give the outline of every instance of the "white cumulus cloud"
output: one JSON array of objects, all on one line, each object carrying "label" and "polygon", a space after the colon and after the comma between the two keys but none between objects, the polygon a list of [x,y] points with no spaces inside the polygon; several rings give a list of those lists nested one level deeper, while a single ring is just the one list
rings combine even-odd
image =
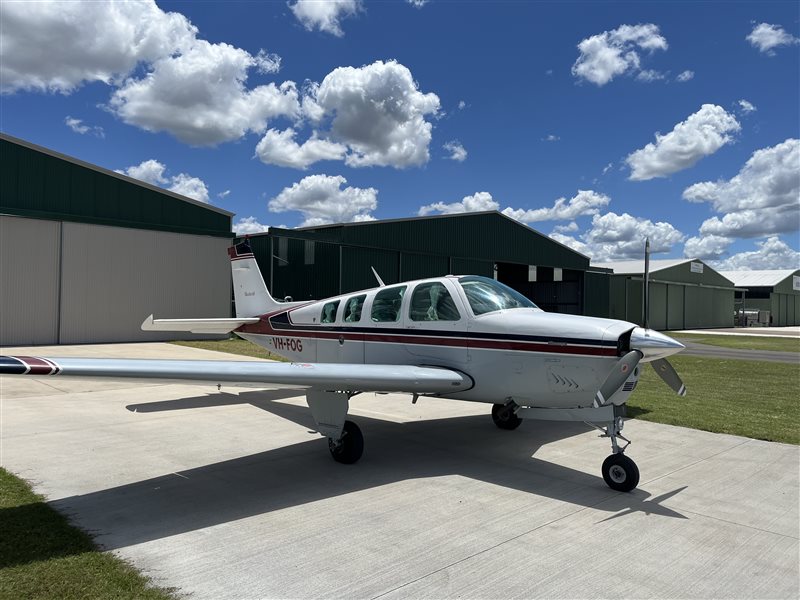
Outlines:
[{"label": "white cumulus cloud", "polygon": [[592,258],[593,262],[634,259],[643,258],[645,237],[650,239],[651,252],[656,253],[670,252],[673,246],[683,241],[686,237],[668,222],[653,222],[647,219],[635,217],[625,213],[621,215],[611,212],[601,215],[597,214],[593,217],[590,229],[577,238],[553,231],[550,237]]},{"label": "white cumulus cloud", "polygon": [[699,182],[685,189],[682,197],[691,202],[707,202],[723,217],[715,216],[703,222],[700,228],[701,235],[713,235],[723,237],[760,237],[772,234],[796,231],[800,226],[800,139],[788,139],[782,143],[755,151],[738,173],[729,180]]},{"label": "white cumulus cloud", "polygon": [[193,145],[212,145],[241,138],[249,131],[260,132],[265,130],[269,119],[279,116],[296,117],[301,113],[296,85],[288,80],[279,86],[272,83],[247,90],[245,85],[248,70],[259,65],[257,59],[247,52],[224,43],[212,44],[204,40],[196,40],[192,46],[179,55],[164,57],[154,62],[152,70],[142,77],[128,79],[111,97],[109,108],[125,122],[153,132],[166,131],[181,141]]},{"label": "white cumulus cloud", "polygon": [[478,212],[495,210],[499,210],[499,205],[488,192],[478,192],[470,196],[465,196],[460,202],[450,203],[437,202],[421,207],[418,212],[418,215],[423,216],[434,213],[443,214],[455,214],[471,212]]},{"label": "white cumulus cloud", "polygon": [[306,30],[311,31],[315,29],[340,37],[344,35],[340,25],[340,20],[357,14],[362,8],[360,0],[298,0],[293,4],[289,4],[290,9]]},{"label": "white cumulus cloud", "polygon": [[204,182],[199,178],[183,173],[173,176],[166,176],[166,165],[154,159],[148,159],[137,165],[131,166],[123,170],[116,170],[120,173],[152,185],[160,187],[205,203],[209,203],[209,192]]},{"label": "white cumulus cloud", "polygon": [[695,72],[690,70],[685,70],[678,74],[675,81],[681,82],[685,82],[689,81],[694,78]]},{"label": "white cumulus cloud", "polygon": [[705,260],[711,260],[720,258],[727,253],[729,247],[734,240],[728,237],[712,235],[706,235],[704,236],[692,237],[686,240],[684,247],[684,256],[688,258],[697,258]]},{"label": "white cumulus cloud", "polygon": [[408,4],[410,4],[416,8],[421,8],[427,4],[429,0],[406,0]]},{"label": "white cumulus cloud", "polygon": [[606,31],[583,40],[578,44],[579,56],[572,68],[572,74],[578,78],[602,86],[610,82],[613,78],[626,73],[631,74],[640,71],[641,60],[639,52],[644,51],[651,53],[657,50],[666,50],[668,46],[666,39],[660,35],[658,26],[653,24],[639,24],[637,25],[623,25],[614,30]]},{"label": "white cumulus cloud", "polygon": [[467,158],[468,154],[467,150],[463,146],[458,140],[453,140],[443,144],[443,148],[451,154],[447,158],[455,161],[462,162]]},{"label": "white cumulus cloud", "polygon": [[630,179],[640,181],[666,176],[693,166],[702,158],[715,152],[725,145],[733,141],[733,135],[742,128],[735,117],[718,105],[704,104],[697,112],[689,116],[686,120],[675,125],[672,131],[664,135],[655,133],[656,142],[647,144],[644,148],[635,151],[626,158],[626,162],[631,169]]},{"label": "white cumulus cloud", "polygon": [[105,133],[102,127],[98,126],[91,126],[86,124],[80,119],[67,116],[65,119],[65,124],[74,132],[83,135],[89,133],[91,133],[97,137],[101,138],[105,138]]},{"label": "white cumulus cloud", "polygon": [[750,34],[746,38],[751,44],[761,52],[773,56],[775,47],[794,45],[800,43],[800,39],[786,32],[781,26],[767,23],[760,23],[754,27]]},{"label": "white cumulus cloud", "polygon": [[400,168],[425,164],[429,159],[429,146],[431,139],[432,124],[424,118],[428,115],[436,116],[441,102],[436,94],[421,92],[407,67],[394,61],[378,61],[361,67],[339,67],[328,74],[318,86],[314,84],[307,86],[306,95],[303,99],[303,112],[317,124],[327,117],[331,119],[331,137],[338,143],[346,144],[350,148],[344,162],[350,167],[389,166]]},{"label": "white cumulus cloud", "polygon": [[0,2],[0,88],[7,93],[25,89],[68,93],[85,83],[98,81],[110,84],[128,74],[141,62],[150,62],[187,48],[193,43],[197,30],[182,14],[162,11],[153,0],[135,2],[65,2],[55,0],[31,2]]},{"label": "white cumulus cloud", "polygon": [[757,108],[750,102],[744,99],[739,99],[738,104],[742,114],[748,114],[757,110]]},{"label": "white cumulus cloud", "polygon": [[268,130],[256,147],[256,154],[263,163],[306,170],[313,163],[323,160],[342,160],[347,152],[347,146],[313,136],[301,145],[294,141],[295,133],[294,129],[290,128],[283,131],[279,131],[272,129]]},{"label": "white cumulus cloud", "polygon": [[638,73],[636,77],[637,81],[639,81],[647,83],[655,81],[663,80],[667,77],[665,74],[656,70],[649,69],[647,70],[643,70]]},{"label": "white cumulus cloud", "polygon": [[266,232],[269,228],[269,226],[260,223],[255,216],[242,217],[233,224],[233,231],[238,235],[254,234],[257,233]]},{"label": "white cumulus cloud", "polygon": [[800,253],[781,240],[776,236],[772,236],[761,242],[756,242],[757,250],[738,253],[724,260],[710,262],[711,266],[719,271],[734,270],[749,270],[796,269],[800,268]]},{"label": "white cumulus cloud", "polygon": [[[568,200],[563,197],[556,200],[552,207],[544,207],[536,209],[521,209],[509,207],[502,210],[503,214],[520,222],[529,223],[552,220],[572,220],[580,216],[595,215],[599,212],[600,208],[606,206],[610,201],[609,197],[590,190],[579,190],[575,196]],[[479,192],[473,195],[464,197],[461,201],[453,203],[438,202],[422,206],[417,213],[422,216],[435,213],[442,214],[456,214],[460,213],[499,210],[500,204],[487,192]]]},{"label": "white cumulus cloud", "polygon": [[301,226],[312,226],[333,223],[375,220],[369,213],[377,208],[377,190],[373,188],[341,187],[347,182],[344,177],[319,174],[308,176],[289,187],[284,188],[278,195],[270,200],[268,204],[269,210],[276,213],[292,211],[300,211],[305,219]]},{"label": "white cumulus cloud", "polygon": [[575,196],[568,200],[564,197],[558,198],[552,207],[544,207],[536,209],[519,209],[507,208],[502,211],[505,215],[525,223],[529,223],[553,220],[571,220],[581,216],[598,214],[601,208],[607,206],[610,201],[609,197],[591,190],[579,190]]}]

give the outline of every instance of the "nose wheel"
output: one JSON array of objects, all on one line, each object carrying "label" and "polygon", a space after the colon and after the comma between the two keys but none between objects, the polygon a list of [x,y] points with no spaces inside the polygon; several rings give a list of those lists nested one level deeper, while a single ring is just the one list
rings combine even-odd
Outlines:
[{"label": "nose wheel", "polygon": [[617,491],[628,492],[632,490],[638,485],[640,476],[638,468],[633,460],[621,453],[609,455],[602,464],[602,474],[604,479],[608,486]]}]

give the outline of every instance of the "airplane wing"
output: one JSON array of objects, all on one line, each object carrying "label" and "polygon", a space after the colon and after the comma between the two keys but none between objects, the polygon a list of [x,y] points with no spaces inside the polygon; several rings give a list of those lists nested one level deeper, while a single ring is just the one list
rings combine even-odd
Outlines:
[{"label": "airplane wing", "polygon": [[219,334],[228,333],[245,324],[256,323],[260,320],[258,317],[248,318],[224,318],[202,319],[161,319],[155,320],[152,314],[144,320],[141,326],[142,331],[168,331],[172,332],[179,331],[196,333]]},{"label": "airplane wing", "polygon": [[182,380],[236,383],[251,383],[293,385],[329,391],[390,392],[401,392],[425,394],[452,393],[472,388],[473,383],[470,377],[457,371],[444,368],[403,365],[332,364],[326,363],[288,363],[261,361],[229,361],[142,359],[51,358],[20,356],[0,356],[0,374],[27,375],[50,375],[88,377],[121,377],[153,379],[165,381]]}]

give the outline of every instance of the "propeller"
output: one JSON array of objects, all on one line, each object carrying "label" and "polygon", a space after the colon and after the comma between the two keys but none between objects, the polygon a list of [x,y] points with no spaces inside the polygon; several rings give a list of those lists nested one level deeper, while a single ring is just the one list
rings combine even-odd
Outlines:
[{"label": "propeller", "polygon": [[686,388],[678,374],[669,362],[665,359],[658,359],[651,362],[652,366],[661,379],[679,395],[682,397],[686,395]]},{"label": "propeller", "polygon": [[[650,343],[645,345],[665,348],[669,346],[683,348],[683,346],[671,338],[660,333],[651,331],[649,327],[649,282],[650,260],[650,249],[649,238],[646,238],[645,247],[643,305],[644,336],[638,336],[648,339]],[[673,366],[663,357],[652,359],[651,364],[660,378],[680,396],[686,396],[686,388]]]},{"label": "propeller", "polygon": [[593,404],[595,408],[605,405],[609,399],[619,390],[637,366],[643,356],[641,352],[637,350],[632,350],[623,356],[605,380],[596,394]]}]

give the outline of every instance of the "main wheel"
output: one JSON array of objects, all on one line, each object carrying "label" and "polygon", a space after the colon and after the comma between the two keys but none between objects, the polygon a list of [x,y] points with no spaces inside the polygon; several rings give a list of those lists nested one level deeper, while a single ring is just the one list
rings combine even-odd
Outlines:
[{"label": "main wheel", "polygon": [[619,453],[608,456],[604,461],[602,467],[602,474],[604,479],[608,486],[617,491],[628,492],[632,490],[638,485],[640,477],[638,468],[633,460],[623,454]]},{"label": "main wheel", "polygon": [[511,404],[506,405],[500,404],[494,404],[492,410],[492,418],[496,426],[501,429],[510,430],[516,429],[522,423],[522,419],[515,414]]},{"label": "main wheel", "polygon": [[328,438],[330,452],[333,458],[338,462],[345,464],[351,464],[357,462],[363,454],[364,442],[363,436],[357,424],[351,421],[347,420],[344,425],[341,439],[337,442],[331,438]]}]

